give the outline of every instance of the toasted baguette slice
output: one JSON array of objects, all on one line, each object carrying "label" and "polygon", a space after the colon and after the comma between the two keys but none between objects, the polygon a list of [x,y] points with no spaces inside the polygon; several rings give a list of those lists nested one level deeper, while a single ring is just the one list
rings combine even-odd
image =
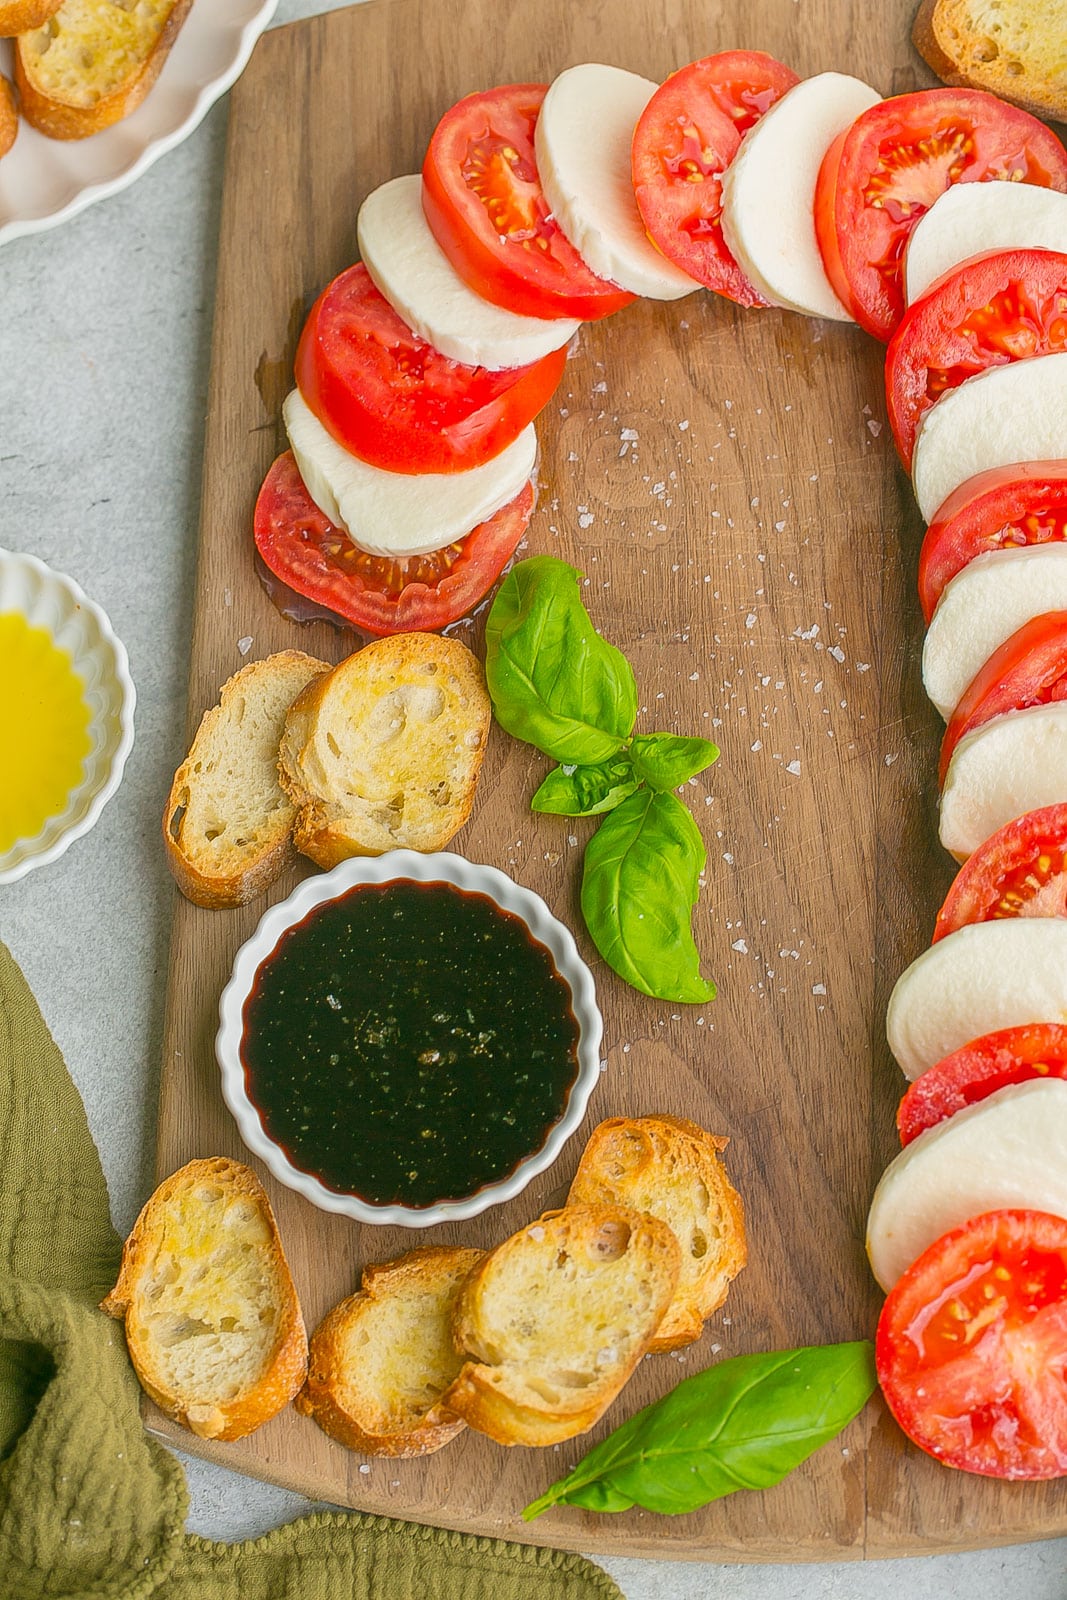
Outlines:
[{"label": "toasted baguette slice", "polygon": [[293,1398],[306,1378],[307,1341],[297,1297],[265,1190],[251,1169],[224,1157],[192,1161],[163,1182],[146,1203],[124,1248],[118,1281],[101,1308],[125,1323],[129,1353],[142,1387],[164,1412],[201,1437],[231,1440],[244,1436],[272,1417]]},{"label": "toasted baguette slice", "polygon": [[747,1261],[742,1203],[718,1155],[728,1142],[688,1120],[660,1114],[637,1119],[611,1118],[596,1127],[583,1153],[566,1204],[623,1205],[652,1215],[669,1224],[681,1246],[681,1268],[674,1297],[649,1347],[651,1352],[669,1351],[689,1344],[701,1336],[705,1319],[725,1301],[730,1283]]},{"label": "toasted baguette slice", "polygon": [[989,91],[1040,116],[1067,120],[1067,0],[957,0],[923,0],[915,17],[912,36],[915,46],[941,80],[952,86],[966,86]]},{"label": "toasted baguette slice", "polygon": [[13,37],[41,26],[58,10],[63,0],[0,0],[0,37]]},{"label": "toasted baguette slice", "polygon": [[425,1455],[442,1448],[466,1425],[440,1405],[440,1397],[459,1371],[461,1360],[451,1340],[451,1323],[455,1302],[463,1280],[481,1258],[482,1251],[457,1247],[417,1248],[396,1260],[364,1270],[361,1291],[331,1309],[311,1339],[308,1380],[295,1405],[342,1445],[366,1454],[403,1458]]},{"label": "toasted baguette slice", "polygon": [[7,78],[0,75],[0,156],[6,154],[14,144],[18,131],[18,113],[13,86]]},{"label": "toasted baguette slice", "polygon": [[618,1393],[647,1349],[672,1297],[679,1273],[680,1249],[671,1228],[654,1217],[618,1206],[569,1206],[526,1227],[487,1255],[463,1283],[452,1327],[457,1348],[470,1358],[442,1397],[443,1405],[501,1444],[552,1445],[591,1428]]},{"label": "toasted baguette slice", "polygon": [[21,33],[16,44],[15,70],[23,114],[32,125],[51,138],[70,140],[87,137],[128,116],[139,105],[153,85],[190,10],[193,0],[139,0],[134,4],[110,0],[66,0],[41,24]]},{"label": "toasted baguette slice", "polygon": [[451,638],[413,632],[376,640],[313,683],[298,697],[287,717],[279,755],[280,782],[298,809],[294,830],[296,847],[327,869],[350,856],[377,855],[398,847],[430,852],[442,848],[469,817],[490,725],[490,704],[479,662],[465,646]]},{"label": "toasted baguette slice", "polygon": [[176,772],[163,815],[163,834],[169,867],[182,893],[198,904],[215,908],[243,904],[273,883],[289,859],[295,810],[278,784],[277,755],[289,705],[308,684],[329,671],[329,664],[292,649],[257,661],[240,670],[222,688],[219,705],[204,714],[188,756]]}]

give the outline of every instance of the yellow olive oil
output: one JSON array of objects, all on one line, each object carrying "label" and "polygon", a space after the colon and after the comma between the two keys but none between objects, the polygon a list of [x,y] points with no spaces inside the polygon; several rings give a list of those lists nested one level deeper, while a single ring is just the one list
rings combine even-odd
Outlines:
[{"label": "yellow olive oil", "polygon": [[63,812],[72,791],[82,780],[84,760],[91,746],[88,731],[90,716],[83,682],[74,671],[69,653],[57,646],[48,630],[30,624],[20,612],[0,614],[0,855],[18,840],[35,838],[49,818]]}]

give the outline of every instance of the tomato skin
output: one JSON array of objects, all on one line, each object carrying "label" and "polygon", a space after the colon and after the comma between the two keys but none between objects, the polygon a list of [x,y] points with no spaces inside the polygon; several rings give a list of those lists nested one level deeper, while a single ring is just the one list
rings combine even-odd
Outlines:
[{"label": "tomato skin", "polygon": [[981,1214],[936,1240],[904,1274],[888,1295],[874,1340],[876,1369],[889,1409],[911,1441],[945,1465],[985,1476],[1017,1480],[1043,1480],[1067,1475],[1067,1220],[1040,1211],[1002,1210]]},{"label": "tomato skin", "polygon": [[936,512],[924,538],[919,560],[918,589],[925,620],[928,624],[945,587],[974,557],[993,551],[1067,539],[1067,459],[1002,466],[979,474],[956,489]]},{"label": "tomato skin", "polygon": [[294,591],[374,637],[409,631],[439,631],[474,608],[494,584],[522,538],[532,513],[534,497],[532,484],[527,484],[516,498],[458,543],[430,555],[394,561],[365,554],[315,506],[301,479],[292,452],[287,450],[272,463],[259,493],[254,514],[255,546],[269,569]]},{"label": "tomato skin", "polygon": [[565,347],[525,367],[495,371],[451,361],[412,332],[374,286],[364,266],[359,262],[335,278],[319,295],[305,322],[294,361],[297,386],[310,409],[339,444],[374,466],[401,473],[452,473],[479,465],[506,449],[541,410],[556,389],[566,361]]},{"label": "tomato skin", "polygon": [[983,91],[960,88],[938,88],[892,97],[864,112],[827,152],[818,177],[815,206],[816,231],[830,283],[861,326],[886,342],[903,315],[902,262],[909,234],[922,214],[951,183],[1006,177],[1067,191],[1067,153],[1052,133],[1033,116]]},{"label": "tomato skin", "polygon": [[886,361],[887,413],[901,459],[910,473],[915,442],[922,417],[941,395],[978,373],[1020,359],[1063,351],[1067,346],[1067,255],[1049,250],[1015,249],[977,256],[942,277],[906,311],[889,344]]},{"label": "tomato skin", "polygon": [[726,246],[721,230],[721,178],[748,130],[776,100],[800,80],[789,68],[763,52],[738,50],[718,53],[687,65],[666,79],[643,111],[634,131],[632,162],[635,198],[648,234],[662,254],[707,287],[748,308],[768,304],[743,273]]},{"label": "tomato skin", "polygon": [[1041,1077],[1067,1078],[1067,1025],[1044,1023],[1015,1026],[982,1036],[948,1055],[914,1080],[903,1097],[896,1117],[902,1147],[907,1145],[922,1132],[1002,1088]]},{"label": "tomato skin", "polygon": [[1067,801],[1030,811],[1002,826],[978,847],[961,867],[936,918],[932,943],[968,924],[1018,915],[1067,916]]},{"label": "tomato skin", "polygon": [[522,314],[549,319],[567,317],[593,321],[625,307],[637,297],[593,273],[555,223],[537,177],[533,131],[548,85],[524,83],[469,95],[445,113],[431,137],[422,168],[424,216],[436,240],[463,281],[489,302]]},{"label": "tomato skin", "polygon": [[939,785],[943,788],[951,758],[961,738],[994,717],[1010,711],[1067,700],[1067,612],[1048,612],[1029,620],[997,648],[966,689],[948,723],[942,742],[939,766]]}]

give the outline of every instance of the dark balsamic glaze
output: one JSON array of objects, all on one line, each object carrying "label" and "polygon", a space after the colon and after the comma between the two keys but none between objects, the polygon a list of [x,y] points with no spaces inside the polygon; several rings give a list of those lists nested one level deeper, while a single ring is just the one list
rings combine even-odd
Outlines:
[{"label": "dark balsamic glaze", "polygon": [[286,932],[260,967],[243,1011],[242,1057],[247,1090],[271,1139],[283,1148],[294,1166],[318,1177],[328,1188],[376,1203],[419,1207],[466,1196],[506,1175],[541,1145],[562,1114],[577,1073],[578,1028],[569,991],[546,948],[532,938],[525,924],[484,896],[441,883],[400,882],[359,886],[317,908]]}]

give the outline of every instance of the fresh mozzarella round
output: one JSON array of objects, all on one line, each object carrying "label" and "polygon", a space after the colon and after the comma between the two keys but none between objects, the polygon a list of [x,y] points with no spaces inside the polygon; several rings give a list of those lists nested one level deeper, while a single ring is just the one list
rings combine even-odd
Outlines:
[{"label": "fresh mozzarella round", "polygon": [[922,1133],[893,1160],[876,1187],[868,1218],[867,1246],[872,1272],[887,1292],[924,1250],[947,1231],[984,1212],[1006,1208],[1036,1210],[1067,1218],[1067,1081],[1034,1080],[1000,1090]]},{"label": "fresh mozzarella round", "polygon": [[357,237],[362,260],[376,287],[408,326],[441,353],[458,362],[499,370],[530,364],[566,344],[581,324],[571,319],[543,319],[520,315],[489,303],[463,283],[436,241],[422,211],[420,175],[405,175],[384,184],[366,197],[357,217]]},{"label": "fresh mozzarella round", "polygon": [[959,741],[949,764],[941,799],[939,832],[943,846],[962,861],[1000,827],[1029,811],[1067,800],[1067,702],[1062,701],[1006,712],[977,727]]},{"label": "fresh mozzarella round", "polygon": [[824,269],[814,226],[814,199],[818,172],[829,145],[880,98],[875,89],[853,77],[828,71],[793,86],[746,134],[722,181],[722,225],[725,242],[751,282],[769,302],[812,316],[852,322],[853,318],[834,291]]},{"label": "fresh mozzarella round", "polygon": [[922,660],[922,676],[927,693],[946,722],[977,673],[996,649],[1029,620],[1046,612],[1067,609],[1067,545],[1059,542],[991,551],[970,561],[946,586],[927,631]]},{"label": "fresh mozzarella round", "polygon": [[551,83],[538,115],[534,133],[538,175],[558,226],[594,273],[637,295],[662,300],[678,299],[702,286],[659,252],[647,236],[634,196],[630,151],[636,123],[659,85],[617,67],[589,63],[567,69]]},{"label": "fresh mozzarella round", "polygon": [[308,408],[297,390],[291,391],[283,405],[283,419],[301,478],[319,509],[361,549],[373,555],[400,558],[432,552],[463,538],[516,496],[530,477],[535,466],[537,447],[534,425],[528,426],[510,446],[486,464],[455,474],[408,474],[389,472],[361,461],[337,443]]},{"label": "fresh mozzarella round", "polygon": [[910,235],[905,258],[905,291],[908,304],[923,295],[938,278],[970,257],[991,251],[1019,248],[1039,248],[1067,252],[1067,194],[1025,182],[996,181],[952,183],[921,218]]},{"label": "fresh mozzarella round", "polygon": [[1020,360],[979,373],[947,392],[922,416],[916,440],[912,464],[913,489],[925,520],[929,523],[950,493],[971,477],[990,468],[1030,461],[1067,458],[1067,351]]},{"label": "fresh mozzarella round", "polygon": [[932,945],[899,977],[889,1000],[886,1025],[889,1047],[906,1076],[912,1080],[959,1047],[987,1033],[1014,1026],[1040,1022],[1067,1023],[1067,920],[1052,918],[1009,918],[965,925]]}]

